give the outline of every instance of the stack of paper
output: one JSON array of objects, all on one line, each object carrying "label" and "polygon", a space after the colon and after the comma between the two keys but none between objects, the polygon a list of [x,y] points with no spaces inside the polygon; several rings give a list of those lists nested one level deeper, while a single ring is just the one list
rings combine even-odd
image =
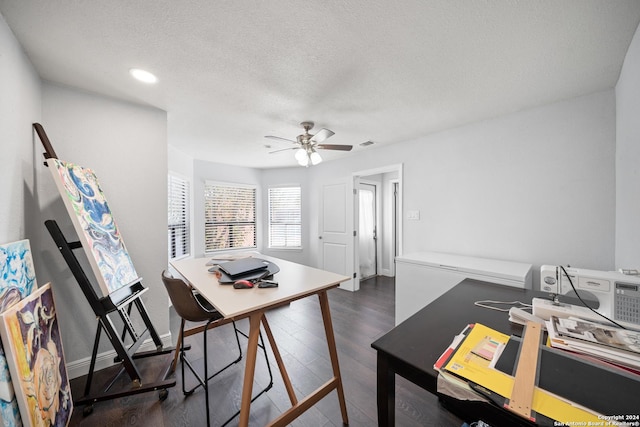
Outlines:
[{"label": "stack of paper", "polygon": [[[511,398],[514,382],[514,376],[496,369],[496,364],[511,338],[504,334],[480,324],[475,324],[468,327],[459,334],[434,365],[435,369],[447,376],[452,376],[465,383],[472,389],[481,393],[499,406],[503,406]],[[535,414],[536,422],[545,424],[556,420],[560,422],[576,420],[587,422],[599,422],[602,415],[536,386],[533,395],[532,408]],[[450,386],[453,381],[447,381]]]},{"label": "stack of paper", "polygon": [[546,322],[551,346],[571,351],[575,353],[588,355],[636,372],[640,371],[640,332],[606,325],[578,318],[559,318],[552,316],[550,320]]}]

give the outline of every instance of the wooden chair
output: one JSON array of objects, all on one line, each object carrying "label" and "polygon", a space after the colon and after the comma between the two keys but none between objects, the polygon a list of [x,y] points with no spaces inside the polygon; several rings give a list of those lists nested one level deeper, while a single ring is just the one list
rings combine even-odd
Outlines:
[{"label": "wooden chair", "polygon": [[[210,426],[209,392],[208,384],[210,380],[242,359],[242,351],[239,339],[239,335],[247,336],[238,329],[233,319],[226,319],[203,297],[192,289],[190,285],[178,278],[172,278],[166,270],[162,274],[162,279],[176,313],[181,317],[180,331],[177,340],[175,354],[171,369],[175,370],[179,356],[181,361],[182,383],[182,389],[185,396],[193,394],[196,389],[202,386],[205,391],[207,426]],[[209,376],[208,369],[208,359],[207,330],[224,325],[229,323],[233,325],[239,355],[236,359]],[[204,373],[203,378],[198,374],[186,356],[184,340],[188,337],[203,332],[204,366]],[[270,378],[268,386],[254,397],[252,401],[271,388],[273,384],[273,378],[262,335],[260,334],[260,346],[263,350]],[[198,383],[187,391],[185,381],[185,364],[195,377]],[[198,324],[186,329],[186,322],[192,322]],[[239,411],[223,424],[223,426],[227,424],[238,415]]]}]

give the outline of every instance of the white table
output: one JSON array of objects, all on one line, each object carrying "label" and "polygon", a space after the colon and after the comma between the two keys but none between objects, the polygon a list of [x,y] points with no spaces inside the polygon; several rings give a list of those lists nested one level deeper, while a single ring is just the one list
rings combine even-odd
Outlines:
[{"label": "white table", "polygon": [[[213,305],[226,319],[237,320],[248,317],[250,326],[239,422],[239,426],[248,426],[260,326],[262,324],[274,354],[292,405],[292,407],[270,423],[271,426],[286,426],[333,390],[337,391],[344,424],[348,424],[348,420],[343,388],[341,379],[327,292],[349,278],[345,276],[279,259],[261,255],[255,256],[273,262],[279,266],[280,270],[273,278],[280,283],[277,288],[234,289],[232,285],[220,285],[214,274],[207,271],[211,267],[206,265],[210,257],[186,259],[170,262],[173,267],[184,279]],[[266,310],[312,295],[318,295],[333,372],[332,378],[308,396],[299,401],[296,396],[265,315]]]}]

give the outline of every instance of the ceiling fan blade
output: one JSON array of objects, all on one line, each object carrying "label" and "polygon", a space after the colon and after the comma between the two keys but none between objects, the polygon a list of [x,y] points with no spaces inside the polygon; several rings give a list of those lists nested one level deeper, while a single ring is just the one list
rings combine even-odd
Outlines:
[{"label": "ceiling fan blade", "polygon": [[276,136],[267,135],[265,138],[276,140],[289,142],[292,143],[297,144],[297,141]]},{"label": "ceiling fan blade", "polygon": [[290,148],[286,148],[273,151],[269,152],[269,154],[277,153],[280,152],[284,151],[293,150],[299,149],[299,147],[292,147]]},{"label": "ceiling fan blade", "polygon": [[330,150],[351,151],[353,147],[351,145],[347,145],[327,144],[320,144],[315,146],[315,148],[322,149]]},{"label": "ceiling fan blade", "polygon": [[323,128],[314,135],[311,139],[312,142],[319,143],[332,136],[335,133],[333,131]]}]

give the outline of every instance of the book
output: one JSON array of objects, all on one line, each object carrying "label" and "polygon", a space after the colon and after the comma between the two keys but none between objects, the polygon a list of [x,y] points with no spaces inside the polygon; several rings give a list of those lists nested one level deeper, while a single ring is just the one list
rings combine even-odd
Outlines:
[{"label": "book", "polygon": [[640,331],[629,330],[618,327],[610,326],[587,320],[573,317],[567,318],[559,318],[552,315],[551,320],[554,332],[561,337],[570,338],[620,350],[622,350],[633,353],[640,359]]}]

